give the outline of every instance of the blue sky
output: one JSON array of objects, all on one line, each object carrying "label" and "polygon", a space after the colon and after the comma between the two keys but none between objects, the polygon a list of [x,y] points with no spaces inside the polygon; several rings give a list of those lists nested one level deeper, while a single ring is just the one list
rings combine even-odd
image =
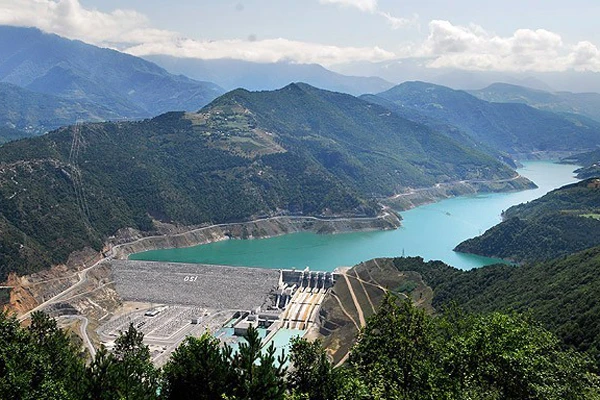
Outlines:
[{"label": "blue sky", "polygon": [[102,46],[115,48],[135,55],[166,54],[181,57],[210,58],[235,58],[263,62],[287,60],[294,62],[317,62],[326,66],[361,61],[381,61],[405,58],[423,58],[431,68],[452,67],[470,70],[525,71],[600,70],[600,32],[597,28],[597,20],[600,15],[600,1],[521,0],[487,1],[477,0],[433,1],[401,0],[250,0],[224,1],[182,0],[177,1],[139,0],[0,0],[0,23],[23,26],[35,26],[47,31]]}]

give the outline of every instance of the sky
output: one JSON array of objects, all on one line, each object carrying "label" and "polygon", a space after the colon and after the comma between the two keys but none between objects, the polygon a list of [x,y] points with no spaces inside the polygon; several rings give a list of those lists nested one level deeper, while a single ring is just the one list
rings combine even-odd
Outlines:
[{"label": "sky", "polygon": [[499,71],[600,71],[600,31],[597,26],[600,15],[600,2],[596,0],[453,0],[218,0],[0,0],[0,24],[20,26],[34,26],[46,31],[104,47],[114,48],[138,56],[161,54],[202,59],[229,58],[260,62],[287,61],[301,63],[317,63],[328,66],[357,62],[376,62],[407,58],[421,58],[429,68],[451,67],[466,70]]}]

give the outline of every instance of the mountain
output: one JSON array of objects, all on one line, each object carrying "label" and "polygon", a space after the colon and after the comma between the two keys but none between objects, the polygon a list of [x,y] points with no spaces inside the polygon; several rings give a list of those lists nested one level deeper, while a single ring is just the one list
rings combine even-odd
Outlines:
[{"label": "mountain", "polygon": [[[442,68],[435,68],[428,66],[436,59],[430,58],[405,58],[375,62],[361,61],[335,65],[331,68],[338,73],[362,76],[377,76],[392,82],[425,81],[459,90],[477,90],[496,82],[504,82],[539,90],[550,91],[556,90],[546,83],[549,82],[553,83],[558,79],[550,79],[533,72],[520,73],[492,71],[473,71],[446,67]],[[561,89],[580,91],[575,89]]]},{"label": "mountain", "polygon": [[[46,107],[53,108],[56,96],[63,101],[76,102],[73,112],[102,119],[125,119],[149,117],[172,110],[197,110],[224,92],[217,85],[171,74],[151,62],[112,50],[97,47],[78,41],[69,40],[53,34],[46,34],[37,29],[0,26],[0,82],[9,83],[40,94],[50,95]],[[63,114],[60,121],[40,121],[35,125],[39,128],[58,125],[71,117]],[[30,101],[42,106],[44,98],[37,96]],[[68,121],[73,124],[78,117]],[[1,120],[0,125],[8,122]]]},{"label": "mountain", "polygon": [[600,122],[600,94],[596,93],[582,93],[560,92],[553,93],[545,91],[531,89],[520,86],[502,83],[495,83],[483,89],[470,91],[469,93],[483,100],[491,102],[514,103],[523,103],[539,109],[555,112],[578,114],[583,115]]},{"label": "mountain", "polygon": [[588,152],[580,153],[569,156],[562,159],[561,160],[562,163],[579,165],[584,166],[588,166],[594,164],[600,163],[600,149],[599,149]]},{"label": "mountain", "polygon": [[7,142],[24,138],[32,136],[27,132],[8,127],[0,127],[0,145]]},{"label": "mountain", "polygon": [[527,260],[531,261],[549,259],[600,245],[600,189],[596,179],[589,179],[577,183],[561,187],[531,202],[514,206],[503,212],[504,221],[488,230],[481,236],[464,241],[456,247],[457,251],[510,259],[520,261]]},{"label": "mountain", "polygon": [[[514,171],[489,156],[459,144],[424,126],[401,118],[380,107],[348,95],[320,90],[305,84],[291,84],[280,90],[269,92],[234,91],[220,97],[197,113],[168,113],[152,119],[137,122],[95,123],[63,128],[43,136],[5,144],[0,149],[0,261],[2,277],[9,271],[27,272],[64,261],[70,253],[87,245],[100,249],[105,239],[121,228],[130,227],[148,231],[154,229],[154,220],[182,225],[239,221],[280,212],[309,215],[375,215],[381,208],[373,199],[407,187],[431,186],[436,183],[470,179],[505,179],[517,176]],[[529,182],[524,178],[509,181],[513,188],[522,188]]]},{"label": "mountain", "polygon": [[100,121],[115,116],[108,107],[104,107],[97,104],[65,99],[56,96],[34,92],[12,84],[0,82],[0,120],[5,128],[11,128],[22,132],[24,137],[39,134],[72,123],[77,120]]},{"label": "mountain", "polygon": [[581,153],[573,155],[566,157],[561,160],[562,163],[579,165],[583,167],[575,170],[577,177],[581,179],[585,179],[597,177],[600,177],[600,150],[594,150],[590,152]]},{"label": "mountain", "polygon": [[[403,258],[393,259],[393,263],[400,272],[410,271],[417,274],[422,281],[433,290],[433,306],[439,311],[459,308],[465,311],[480,314],[499,311],[524,313],[558,335],[566,345],[590,354],[600,366],[600,305],[597,300],[597,295],[600,291],[600,247],[595,247],[584,251],[548,261],[517,266],[499,264],[465,271],[448,266],[439,261],[424,262],[419,258]],[[419,282],[413,277],[414,283],[405,282],[404,286],[416,287]]]},{"label": "mountain", "polygon": [[[572,114],[560,115],[536,109],[525,104],[511,103],[492,103],[478,99],[466,92],[423,82],[406,82],[376,95],[406,110],[403,116],[413,119],[431,118],[437,121],[454,126],[466,133],[477,143],[485,147],[512,154],[526,154],[542,151],[567,151],[588,150],[600,144],[600,123],[585,117]],[[409,113],[415,113],[415,118],[410,117]]]},{"label": "mountain", "polygon": [[366,93],[377,93],[391,88],[394,84],[377,77],[347,76],[333,72],[317,64],[296,64],[288,62],[266,63],[258,63],[229,59],[204,60],[200,59],[182,58],[160,55],[146,56],[145,58],[172,72],[185,75],[197,79],[204,79],[216,83],[229,91],[240,87],[249,90],[271,90],[282,87],[290,83],[301,81],[323,89],[358,95]]},{"label": "mountain", "polygon": [[445,135],[454,140],[467,146],[475,148],[490,155],[514,168],[518,168],[515,160],[507,153],[480,142],[470,135],[464,130],[446,121],[429,116],[427,112],[422,112],[413,108],[407,107],[377,95],[360,95],[361,99],[384,107],[398,115],[409,120],[425,125],[432,129]]},{"label": "mountain", "polygon": [[577,93],[592,92],[600,93],[600,72],[567,70],[556,72],[539,72],[533,71],[519,72],[484,70],[468,70],[449,67],[431,67],[436,60],[435,58],[405,58],[376,62],[361,61],[339,64],[329,67],[340,74],[363,76],[377,76],[391,82],[420,81],[425,81],[459,90],[478,90],[486,87],[496,82],[501,82],[547,92],[573,92]]}]

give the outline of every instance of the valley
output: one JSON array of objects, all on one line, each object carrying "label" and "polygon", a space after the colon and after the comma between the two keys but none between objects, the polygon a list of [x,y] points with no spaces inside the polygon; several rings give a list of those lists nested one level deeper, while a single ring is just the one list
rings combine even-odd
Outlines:
[{"label": "valley", "polygon": [[304,268],[308,266],[312,269],[331,271],[340,266],[351,266],[372,258],[402,256],[421,256],[427,260],[438,259],[461,269],[468,269],[494,263],[500,260],[458,253],[453,250],[456,245],[464,240],[480,234],[501,221],[501,213],[513,205],[533,200],[556,188],[575,181],[573,174],[574,166],[535,161],[524,163],[524,167],[516,171],[521,175],[536,183],[538,188],[504,193],[468,193],[446,194],[447,198],[432,196],[423,197],[421,201],[424,205],[401,212],[402,224],[397,230],[345,233],[337,229],[334,235],[319,235],[319,229],[312,233],[298,233],[267,239],[245,241],[233,240],[220,241],[195,247],[173,246],[178,248],[167,249],[157,246],[161,250],[153,251],[148,248],[138,248],[140,253],[131,255],[130,259],[161,261],[195,262],[225,265],[248,266],[272,268]]},{"label": "valley", "polygon": [[[338,271],[340,265],[350,266],[372,258],[403,255],[422,254],[428,259],[441,259],[466,269],[499,261],[451,252],[463,235],[476,235],[481,229],[474,222],[492,225],[499,220],[500,211],[515,202],[536,198],[551,189],[573,180],[572,166],[541,162],[529,162],[518,172],[539,183],[537,189],[519,192],[456,197],[402,212],[402,223],[393,212],[386,212],[377,218],[354,218],[274,217],[241,224],[226,224],[151,237],[131,231],[107,244],[103,251],[105,257],[88,262],[88,267],[55,268],[49,273],[34,274],[26,280],[14,277],[8,280],[12,286],[11,307],[16,310],[45,310],[68,326],[79,322],[84,340],[96,347],[103,343],[110,346],[118,329],[125,329],[128,321],[134,321],[144,333],[144,324],[154,318],[142,314],[155,309],[171,313],[178,326],[164,335],[148,334],[148,342],[158,363],[163,363],[186,335],[206,329],[217,330],[237,312],[249,312],[257,307],[268,311],[266,304],[275,304],[277,276],[283,268],[302,270],[308,265],[312,271]],[[338,278],[333,294],[326,292],[316,306],[303,302],[314,295],[303,295],[289,304],[291,311],[281,311],[281,329],[298,326],[295,318],[292,325],[286,316],[290,313],[304,319],[311,317],[312,322],[296,333],[316,337],[325,334],[326,344],[345,338],[341,349],[348,349],[348,342],[356,332],[344,323],[332,330],[329,315],[339,300],[345,309],[365,307],[365,316],[348,317],[357,324],[372,313],[385,292],[381,284],[386,278],[380,277],[373,283],[364,276],[365,283],[357,281],[351,295],[344,296],[337,287],[353,277]],[[196,291],[182,290],[186,284],[184,277],[196,277],[200,286]],[[177,251],[201,250],[193,259],[178,258]],[[126,257],[162,261],[156,264],[139,261],[117,261]],[[245,297],[236,297],[236,293],[255,294],[252,303]],[[269,282],[255,274],[275,274]],[[197,264],[172,264],[167,261],[190,261]],[[225,271],[230,271],[237,276],[247,276],[245,283]],[[148,249],[179,247],[154,253]],[[221,339],[234,343],[236,337],[226,335]],[[189,325],[197,313],[200,324]],[[339,361],[347,354],[343,352],[332,358]],[[19,319],[26,319],[31,312],[23,312]],[[157,322],[152,329],[165,329]],[[393,286],[403,286],[402,277]],[[164,251],[165,257],[151,257]],[[223,265],[238,265],[234,269]],[[418,242],[427,246],[418,248]],[[174,335],[181,328],[183,333]],[[201,243],[199,247],[187,247]]]},{"label": "valley", "polygon": [[256,1],[0,0],[0,307],[0,400],[600,400],[600,32],[597,28],[598,9],[588,0],[544,2],[544,7],[528,2],[488,2],[480,8],[464,0],[431,3],[382,0]]}]

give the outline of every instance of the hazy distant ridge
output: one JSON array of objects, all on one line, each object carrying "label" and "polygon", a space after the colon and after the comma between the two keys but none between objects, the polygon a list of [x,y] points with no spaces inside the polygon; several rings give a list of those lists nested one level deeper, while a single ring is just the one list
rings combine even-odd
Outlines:
[{"label": "hazy distant ridge", "polygon": [[[156,65],[141,58],[44,33],[37,29],[0,26],[0,82],[13,84],[29,91],[18,93],[19,101],[11,102],[11,118],[0,118],[0,126],[23,125],[14,121],[25,120],[37,131],[73,122],[79,118],[88,120],[146,118],[168,111],[181,110],[197,110],[224,92],[217,85],[171,74]],[[4,85],[0,90],[0,96],[17,96],[15,89]],[[37,121],[33,116],[34,112],[28,106],[40,109]],[[36,92],[27,98],[27,93]]]}]

